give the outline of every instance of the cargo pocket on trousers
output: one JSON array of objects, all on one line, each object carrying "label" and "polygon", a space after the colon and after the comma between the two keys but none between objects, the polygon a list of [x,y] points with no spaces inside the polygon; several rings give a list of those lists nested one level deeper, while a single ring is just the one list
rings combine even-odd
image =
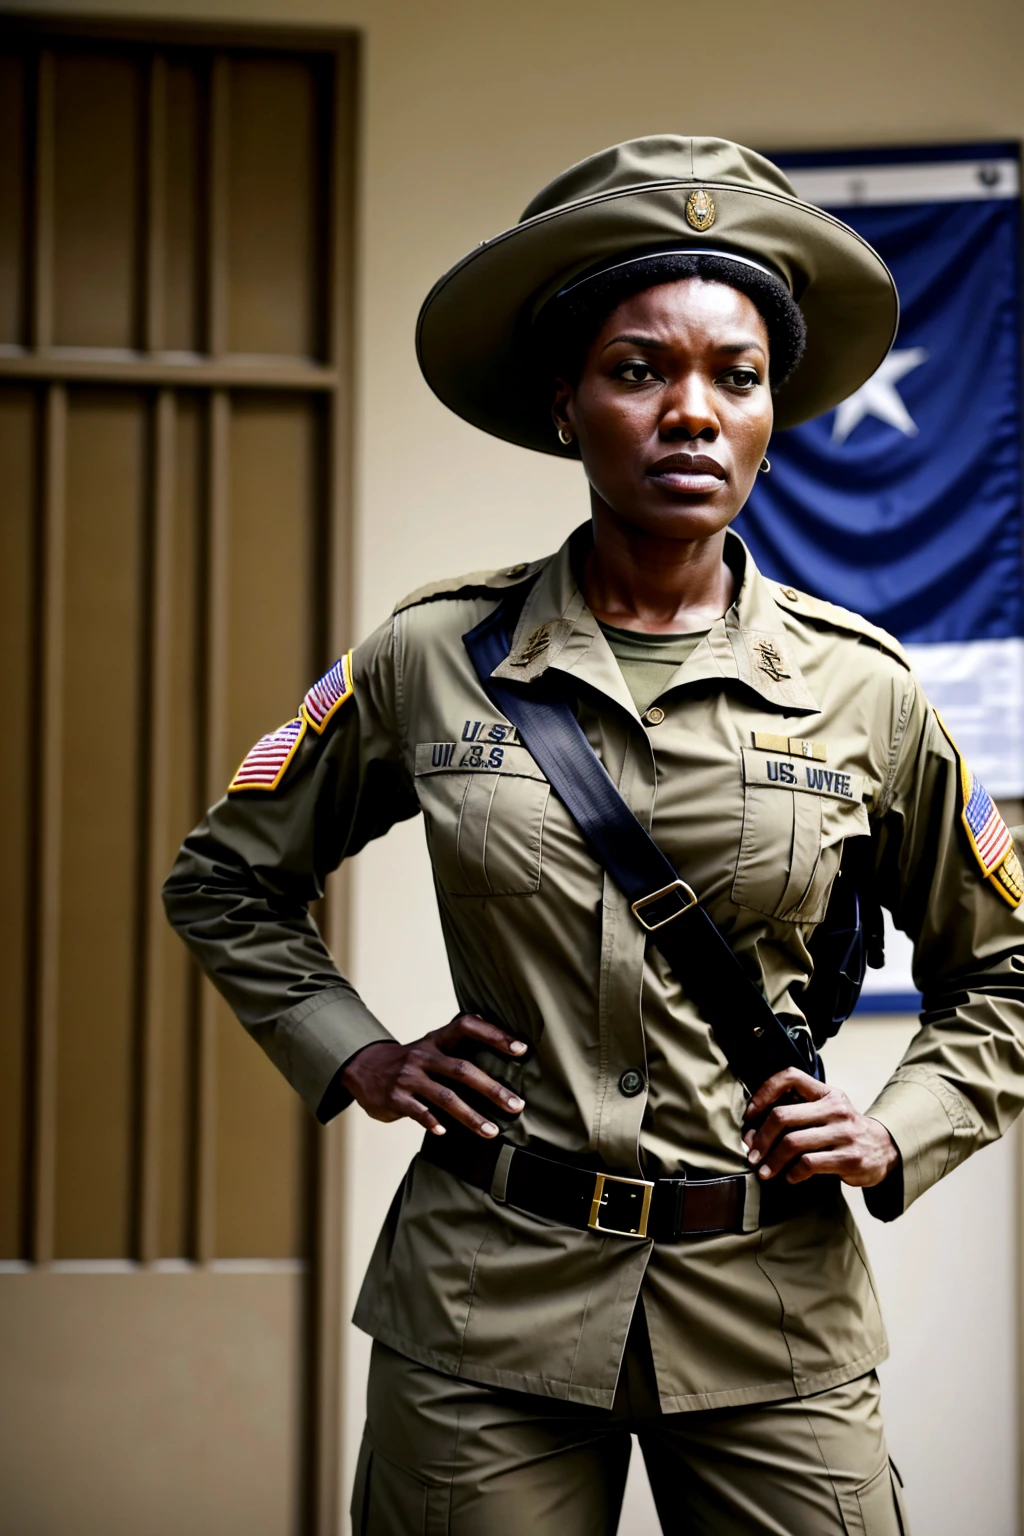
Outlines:
[{"label": "cargo pocket on trousers", "polygon": [[910,1536],[903,1503],[901,1486],[891,1462],[887,1461],[869,1481],[851,1492],[837,1494],[847,1536]]},{"label": "cargo pocket on trousers", "polygon": [[448,1488],[428,1485],[375,1452],[364,1435],[359,1454],[351,1504],[352,1536],[447,1536],[450,1493]]}]

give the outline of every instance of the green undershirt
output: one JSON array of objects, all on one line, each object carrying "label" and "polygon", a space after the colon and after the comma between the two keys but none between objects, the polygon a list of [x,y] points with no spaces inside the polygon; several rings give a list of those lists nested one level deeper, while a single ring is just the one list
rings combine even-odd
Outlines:
[{"label": "green undershirt", "polygon": [[670,634],[656,634],[599,624],[619,665],[628,689],[639,713],[643,715],[669,684],[673,674],[687,659],[709,630]]}]

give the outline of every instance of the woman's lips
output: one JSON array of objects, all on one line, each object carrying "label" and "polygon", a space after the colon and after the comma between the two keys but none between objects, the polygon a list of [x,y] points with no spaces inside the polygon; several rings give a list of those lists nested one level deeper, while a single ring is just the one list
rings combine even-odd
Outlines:
[{"label": "woman's lips", "polygon": [[717,490],[726,478],[725,470],[717,461],[705,455],[675,454],[666,457],[651,465],[646,472],[647,476],[680,493],[693,494],[708,494]]}]

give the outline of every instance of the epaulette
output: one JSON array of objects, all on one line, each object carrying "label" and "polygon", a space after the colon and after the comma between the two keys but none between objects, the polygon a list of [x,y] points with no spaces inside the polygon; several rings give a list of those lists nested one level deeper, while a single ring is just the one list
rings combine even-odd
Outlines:
[{"label": "epaulette", "polygon": [[476,572],[427,584],[413,591],[395,605],[394,612],[398,613],[415,606],[434,601],[462,599],[500,593],[531,578],[540,570],[550,557],[528,563],[519,563],[507,568],[491,571]]},{"label": "epaulette", "polygon": [[789,587],[768,582],[777,605],[799,618],[803,618],[852,634],[874,645],[910,670],[911,664],[900,643],[891,635],[852,611]]}]

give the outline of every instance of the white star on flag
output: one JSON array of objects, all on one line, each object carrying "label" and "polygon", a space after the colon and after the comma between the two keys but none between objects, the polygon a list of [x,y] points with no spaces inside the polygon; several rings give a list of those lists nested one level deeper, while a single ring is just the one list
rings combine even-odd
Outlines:
[{"label": "white star on flag", "polygon": [[890,352],[871,378],[837,407],[833,427],[832,442],[843,443],[859,423],[868,416],[873,416],[909,436],[917,435],[918,429],[896,388],[897,382],[927,359],[928,351],[920,346]]}]

